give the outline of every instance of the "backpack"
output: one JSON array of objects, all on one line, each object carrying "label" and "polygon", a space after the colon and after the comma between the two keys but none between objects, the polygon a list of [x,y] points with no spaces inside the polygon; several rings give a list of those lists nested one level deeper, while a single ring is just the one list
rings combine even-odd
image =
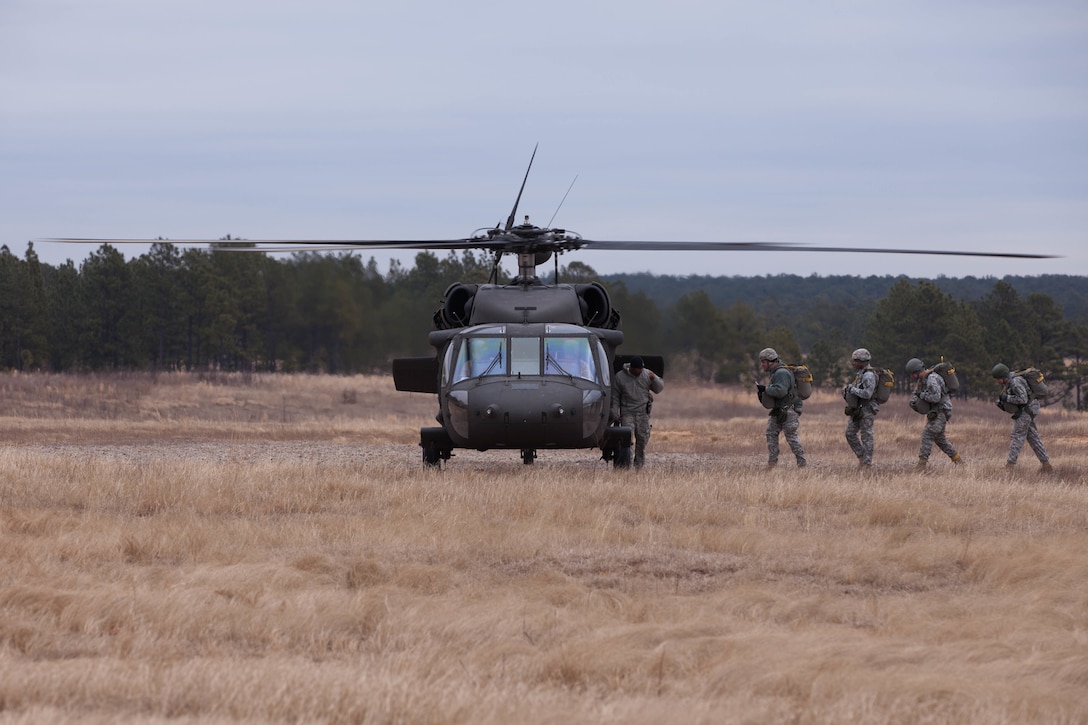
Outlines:
[{"label": "backpack", "polygon": [[1029,368],[1022,370],[1010,373],[1012,377],[1023,377],[1027,383],[1032,396],[1037,399],[1042,399],[1047,397],[1048,393],[1048,388],[1042,372],[1035,368]]},{"label": "backpack", "polygon": [[806,400],[811,396],[813,389],[813,377],[807,366],[803,364],[795,365],[782,365],[793,373],[795,381],[795,393],[796,397],[802,400]]},{"label": "backpack", "polygon": [[877,375],[877,386],[872,397],[878,404],[888,403],[895,384],[894,374],[892,370],[885,368],[871,368]]},{"label": "backpack", "polygon": [[959,391],[960,387],[960,383],[954,367],[950,362],[942,361],[928,370],[924,371],[923,378],[934,372],[939,373],[945,383],[948,393],[953,395]]}]

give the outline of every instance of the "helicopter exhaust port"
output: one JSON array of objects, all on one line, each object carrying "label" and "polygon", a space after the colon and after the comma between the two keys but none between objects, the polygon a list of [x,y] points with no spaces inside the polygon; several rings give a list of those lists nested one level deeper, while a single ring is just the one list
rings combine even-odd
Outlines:
[{"label": "helicopter exhaust port", "polygon": [[601,284],[595,282],[588,284],[580,284],[574,285],[582,317],[582,325],[599,328],[608,326],[612,313],[609,295]]},{"label": "helicopter exhaust port", "polygon": [[441,309],[441,318],[447,328],[467,327],[470,323],[475,298],[479,285],[455,283],[449,286],[443,296],[443,305]]}]

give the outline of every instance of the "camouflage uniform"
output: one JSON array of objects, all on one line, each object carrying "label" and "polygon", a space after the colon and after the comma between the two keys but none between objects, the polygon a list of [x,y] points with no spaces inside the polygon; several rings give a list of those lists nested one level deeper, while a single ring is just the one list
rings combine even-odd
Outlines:
[{"label": "camouflage uniform", "polygon": [[853,383],[845,385],[844,396],[853,395],[858,398],[859,404],[851,415],[845,430],[845,438],[862,466],[871,466],[875,444],[873,430],[874,419],[879,409],[879,405],[874,398],[878,383],[878,373],[869,365],[859,370]]},{"label": "camouflage uniform", "polygon": [[1004,392],[1005,402],[1012,405],[1021,406],[1013,416],[1014,423],[1011,435],[1007,464],[1016,464],[1020,452],[1026,440],[1042,465],[1049,466],[1049,457],[1039,434],[1035,420],[1040,410],[1040,404],[1031,394],[1028,384],[1023,376],[1014,376],[1009,379]]},{"label": "camouflage uniform", "polygon": [[911,407],[917,410],[916,401],[924,401],[928,406],[927,419],[922,435],[919,455],[920,465],[928,461],[934,443],[955,463],[959,462],[960,456],[945,434],[946,425],[952,414],[952,406],[946,383],[939,372],[931,372],[924,375],[922,383],[912,396]]},{"label": "camouflage uniform", "polygon": [[635,440],[634,463],[635,467],[640,467],[644,464],[646,447],[651,434],[650,409],[653,399],[651,393],[661,393],[664,385],[661,377],[644,368],[638,376],[631,374],[629,365],[625,365],[613,378],[611,408],[610,412],[612,420],[618,420],[621,425],[633,427]]},{"label": "camouflage uniform", "polygon": [[780,452],[779,442],[780,434],[784,431],[786,440],[796,459],[798,468],[807,466],[807,458],[799,437],[799,419],[803,402],[795,396],[796,385],[793,373],[779,362],[775,360],[770,384],[760,391],[760,400],[766,395],[775,400],[774,407],[769,411],[766,429],[766,437],[768,449],[768,463],[773,466],[777,463]]}]

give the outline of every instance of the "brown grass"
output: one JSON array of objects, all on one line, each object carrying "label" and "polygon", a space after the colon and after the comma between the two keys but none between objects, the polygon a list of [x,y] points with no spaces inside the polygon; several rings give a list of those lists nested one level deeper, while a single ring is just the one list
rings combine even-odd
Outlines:
[{"label": "brown grass", "polygon": [[936,451],[926,474],[913,471],[922,419],[896,400],[877,419],[877,470],[861,476],[842,438],[842,403],[829,394],[810,400],[801,427],[813,467],[764,470],[763,412],[747,390],[670,386],[658,399],[648,467],[639,472],[614,473],[592,451],[542,452],[535,466],[523,466],[516,452],[460,452],[440,473],[421,470],[416,437],[434,414],[433,396],[400,394],[383,378],[132,376],[113,378],[10,376],[0,382],[8,414],[0,426],[0,720],[7,722],[781,722],[1088,722],[1088,416],[1047,409],[1039,424],[1058,471],[1042,476],[1029,450],[1013,475],[1003,467],[1010,421],[992,405],[959,404],[949,434],[970,463],[956,470]]}]

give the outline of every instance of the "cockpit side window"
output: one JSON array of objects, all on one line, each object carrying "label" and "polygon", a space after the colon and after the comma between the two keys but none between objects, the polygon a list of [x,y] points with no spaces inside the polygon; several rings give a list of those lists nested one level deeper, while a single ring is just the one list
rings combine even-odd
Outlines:
[{"label": "cockpit side window", "polygon": [[506,350],[506,337],[470,337],[463,340],[452,373],[451,382],[455,383],[468,378],[506,374],[507,355]]},{"label": "cockpit side window", "polygon": [[600,362],[600,368],[603,383],[608,387],[611,383],[611,371],[608,356],[603,346],[598,339],[596,342],[596,348],[597,358]]},{"label": "cockpit side window", "polygon": [[545,356],[544,361],[544,375],[562,375],[590,380],[596,380],[596,369],[588,338],[580,337],[544,337]]}]

